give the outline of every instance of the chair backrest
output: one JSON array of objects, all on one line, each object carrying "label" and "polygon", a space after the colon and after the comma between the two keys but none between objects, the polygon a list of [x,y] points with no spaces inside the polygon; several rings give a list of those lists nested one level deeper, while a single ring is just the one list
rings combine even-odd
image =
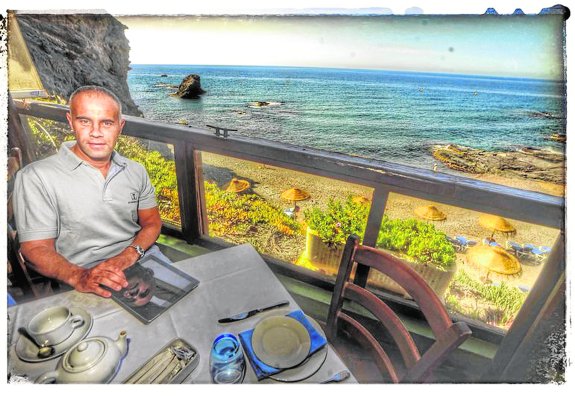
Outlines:
[{"label": "chair backrest", "polygon": [[50,294],[59,287],[58,282],[45,277],[28,267],[25,259],[20,252],[20,247],[16,230],[14,226],[12,203],[12,199],[13,185],[16,174],[22,167],[22,156],[19,148],[15,147],[10,149],[7,163],[8,167],[7,172],[7,180],[8,184],[7,193],[7,261],[8,261],[12,285],[21,289],[24,295],[36,298],[44,297]]},{"label": "chair backrest", "polygon": [[[358,236],[352,235],[347,239],[328,314],[326,332],[328,339],[335,340],[339,326],[346,327],[359,341],[363,341],[376,355],[376,362],[380,370],[387,373],[393,382],[419,383],[428,380],[433,370],[444,361],[450,352],[458,347],[472,332],[464,322],[453,323],[440,299],[423,278],[403,261],[383,251],[360,245]],[[419,306],[434,336],[433,344],[421,355],[413,338],[397,314],[383,301],[370,291],[353,283],[350,278],[354,263],[361,263],[388,276],[404,288]],[[402,361],[393,361],[382,345],[367,328],[342,310],[344,299],[358,303],[372,313],[386,330],[399,350]]]}]

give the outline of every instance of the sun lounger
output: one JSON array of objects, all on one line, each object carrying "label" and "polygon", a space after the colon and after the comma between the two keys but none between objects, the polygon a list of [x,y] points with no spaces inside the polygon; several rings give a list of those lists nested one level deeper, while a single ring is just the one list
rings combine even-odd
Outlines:
[{"label": "sun lounger", "polygon": [[547,257],[549,254],[551,250],[550,248],[545,246],[542,246],[538,247],[536,246],[532,248],[530,252],[534,259],[540,263],[544,261]]},{"label": "sun lounger", "polygon": [[482,242],[483,245],[486,245],[494,247],[503,247],[500,244],[495,241],[488,238],[484,238]]},{"label": "sun lounger", "polygon": [[509,240],[507,241],[506,242],[506,249],[513,252],[517,258],[527,256],[532,251],[532,247],[531,247],[514,242],[514,241]]},{"label": "sun lounger", "polygon": [[476,241],[470,240],[466,238],[463,236],[455,236],[455,238],[448,238],[452,244],[456,247],[456,249],[460,251],[464,251],[469,247],[476,245],[477,243]]}]

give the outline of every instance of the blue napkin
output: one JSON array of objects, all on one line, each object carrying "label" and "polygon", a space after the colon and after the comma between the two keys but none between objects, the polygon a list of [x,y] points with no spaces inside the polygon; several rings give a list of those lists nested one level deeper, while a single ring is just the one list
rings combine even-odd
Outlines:
[{"label": "blue napkin", "polygon": [[[269,376],[280,372],[284,370],[266,365],[266,364],[259,360],[253,350],[252,341],[252,336],[254,329],[250,329],[239,334],[240,341],[243,347],[245,353],[258,379],[261,380]],[[302,311],[298,310],[286,315],[297,320],[305,327],[309,334],[311,342],[309,356],[316,352],[326,345],[327,341],[313,326],[307,319]]]}]

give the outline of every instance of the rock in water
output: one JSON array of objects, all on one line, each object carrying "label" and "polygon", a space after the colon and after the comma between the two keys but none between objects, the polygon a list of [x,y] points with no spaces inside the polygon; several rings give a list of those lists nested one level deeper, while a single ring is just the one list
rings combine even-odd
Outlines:
[{"label": "rock in water", "polygon": [[174,95],[184,99],[196,99],[205,92],[201,87],[200,76],[196,74],[191,74],[184,78],[184,79],[180,85],[179,84],[178,90]]},{"label": "rock in water", "polygon": [[434,146],[432,150],[433,157],[452,169],[467,173],[480,174],[490,173],[510,177],[547,181],[552,183],[565,184],[565,157],[564,153],[541,149],[525,147],[518,151],[496,152],[491,152],[450,144],[446,146]]}]

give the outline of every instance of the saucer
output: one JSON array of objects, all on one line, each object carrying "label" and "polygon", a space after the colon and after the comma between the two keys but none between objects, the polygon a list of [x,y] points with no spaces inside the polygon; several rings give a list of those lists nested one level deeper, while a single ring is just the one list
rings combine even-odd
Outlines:
[{"label": "saucer", "polygon": [[38,357],[38,347],[31,341],[24,336],[20,336],[16,344],[15,349],[16,354],[21,360],[29,362],[40,362],[50,360],[62,355],[71,347],[78,342],[86,337],[92,326],[93,322],[92,316],[86,311],[81,308],[73,307],[69,309],[73,315],[80,315],[84,320],[84,324],[74,330],[74,332],[65,340],[59,344],[53,345],[54,353],[48,357],[42,358]]}]

